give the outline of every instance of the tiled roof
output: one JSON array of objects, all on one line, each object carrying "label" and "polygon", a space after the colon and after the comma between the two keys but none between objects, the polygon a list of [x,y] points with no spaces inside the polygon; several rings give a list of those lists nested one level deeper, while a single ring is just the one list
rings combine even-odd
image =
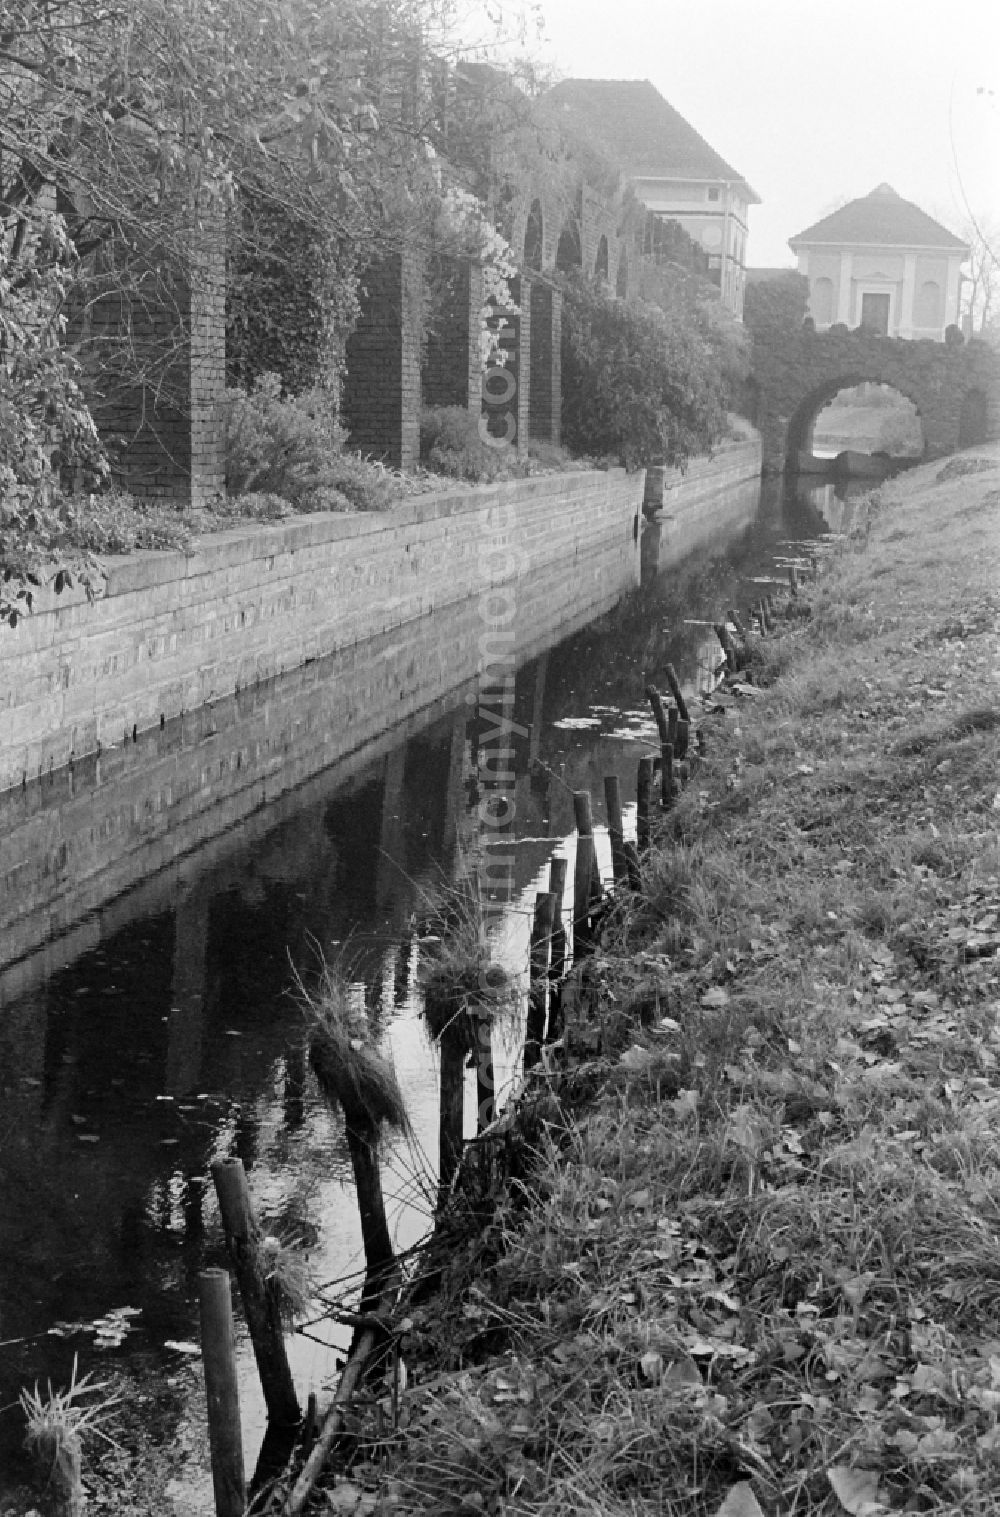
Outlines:
[{"label": "tiled roof", "polygon": [[658,92],[648,80],[568,79],[557,84],[547,93],[550,104],[557,106],[557,119],[563,118],[584,135],[602,142],[630,177],[674,178],[724,181],[743,185],[752,201],[759,204],[759,199],[747,183]]},{"label": "tiled roof", "polygon": [[968,245],[914,204],[903,199],[888,184],[882,183],[867,196],[853,200],[790,239],[789,244],[793,249],[799,244],[868,244],[949,249],[965,249]]}]

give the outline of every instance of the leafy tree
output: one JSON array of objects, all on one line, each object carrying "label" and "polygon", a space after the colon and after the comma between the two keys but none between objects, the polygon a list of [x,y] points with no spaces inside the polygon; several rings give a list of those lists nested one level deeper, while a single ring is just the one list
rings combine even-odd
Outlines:
[{"label": "leafy tree", "polygon": [[562,374],[563,392],[562,428],[565,445],[582,454],[612,455],[627,468],[660,463],[683,465],[691,455],[709,450],[726,429],[726,388],[719,354],[700,328],[696,312],[679,301],[671,311],[644,302],[616,300],[581,275],[568,275],[564,285]]},{"label": "leafy tree", "polygon": [[37,214],[16,262],[13,255],[14,232],[0,224],[0,567],[0,618],[16,625],[19,615],[31,608],[34,590],[48,574],[60,590],[67,577],[56,551],[69,522],[59,486],[73,477],[81,484],[99,483],[107,474],[107,464],[91,416],[78,383],[78,367],[63,345],[63,301],[75,275],[75,252],[58,215]]},{"label": "leafy tree", "polygon": [[749,280],[746,287],[744,305],[744,321],[751,334],[774,332],[788,332],[800,329],[806,315],[809,289],[807,278],[794,270],[786,270],[774,277]]}]

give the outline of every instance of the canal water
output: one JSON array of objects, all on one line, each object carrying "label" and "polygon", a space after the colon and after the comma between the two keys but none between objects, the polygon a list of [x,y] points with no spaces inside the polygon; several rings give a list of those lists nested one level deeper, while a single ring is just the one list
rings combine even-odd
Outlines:
[{"label": "canal water", "polygon": [[[310,984],[324,959],[347,966],[356,996],[398,1072],[415,1136],[387,1143],[383,1174],[391,1231],[400,1250],[419,1242],[432,1224],[437,1156],[438,1056],[421,1017],[419,922],[437,892],[471,857],[494,856],[497,952],[513,974],[525,972],[532,905],[553,854],[571,849],[573,790],[590,789],[601,819],[604,775],[618,773],[626,802],[634,801],[637,758],[653,746],[643,687],[672,661],[689,692],[709,686],[720,655],[710,622],[727,606],[747,607],[786,545],[847,528],[851,505],[828,484],[801,491],[742,491],[728,539],[674,563],[662,528],[645,529],[643,585],[596,620],[530,659],[517,670],[503,826],[484,835],[479,810],[491,730],[468,689],[382,744],[376,753],[316,777],[186,857],[163,888],[151,877],[75,922],[64,904],[47,953],[13,963],[0,951],[0,1470],[16,1474],[20,1429],[16,1390],[40,1377],[66,1383],[76,1353],[83,1371],[118,1359],[168,1377],[195,1348],[197,1273],[225,1256],[208,1166],[216,1156],[242,1157],[266,1231],[307,1249],[311,1277],[333,1297],[349,1296],[364,1272],[361,1233],[343,1118],[324,1102],[305,1059],[297,980]],[[323,1322],[291,1344],[299,1396],[327,1385],[348,1333]],[[263,1434],[263,1415],[248,1346],[240,1342],[248,1468]],[[521,1023],[516,1014],[498,1034],[495,1059],[500,1103],[517,1084]],[[611,873],[605,833],[597,845],[604,873]]]}]

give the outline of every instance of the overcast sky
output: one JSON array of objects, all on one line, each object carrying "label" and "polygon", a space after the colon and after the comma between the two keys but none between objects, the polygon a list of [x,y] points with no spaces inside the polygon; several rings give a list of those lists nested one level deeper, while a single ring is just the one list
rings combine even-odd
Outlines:
[{"label": "overcast sky", "polygon": [[773,0],[539,0],[545,31],[540,57],[562,77],[647,78],[726,160],[747,179],[764,202],[751,211],[748,262],[756,267],[794,264],[786,240],[844,201],[867,193],[883,181],[961,234],[964,213],[960,177],[973,212],[1000,225],[1000,0]]}]

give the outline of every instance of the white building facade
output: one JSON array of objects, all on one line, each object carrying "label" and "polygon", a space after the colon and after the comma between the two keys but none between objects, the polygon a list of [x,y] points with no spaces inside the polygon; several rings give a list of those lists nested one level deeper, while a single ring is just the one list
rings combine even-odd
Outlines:
[{"label": "white building facade", "polygon": [[839,323],[899,338],[944,341],[946,328],[959,322],[962,264],[970,254],[968,245],[912,203],[904,200],[884,183],[867,196],[853,201],[789,240],[789,246],[796,255],[799,271],[809,279],[809,313],[819,331]]}]

